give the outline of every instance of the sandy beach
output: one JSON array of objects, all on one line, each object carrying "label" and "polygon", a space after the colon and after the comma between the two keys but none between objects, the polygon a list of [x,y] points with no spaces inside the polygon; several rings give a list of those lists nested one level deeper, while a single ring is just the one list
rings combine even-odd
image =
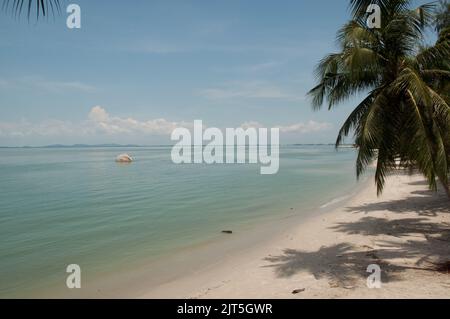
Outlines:
[{"label": "sandy beach", "polygon": [[[450,298],[450,276],[448,272],[435,270],[437,264],[450,260],[450,202],[442,190],[437,193],[430,192],[424,180],[420,175],[409,176],[400,172],[388,178],[386,189],[381,197],[377,197],[375,187],[370,182],[340,207],[322,215],[315,216],[291,227],[289,231],[271,238],[267,243],[224,259],[219,263],[198,268],[195,272],[150,289],[139,297],[146,298]],[[380,289],[368,289],[367,284],[367,267],[372,264],[380,265],[382,272],[382,285]],[[293,290],[300,290],[294,295]]]}]

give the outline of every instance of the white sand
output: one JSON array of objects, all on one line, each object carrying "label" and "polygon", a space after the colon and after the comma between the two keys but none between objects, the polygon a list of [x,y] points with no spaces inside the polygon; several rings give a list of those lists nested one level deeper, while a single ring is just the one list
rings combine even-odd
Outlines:
[{"label": "white sand", "polygon": [[[311,218],[265,244],[226,259],[217,264],[208,266],[187,275],[151,289],[142,295],[143,298],[450,298],[450,275],[432,270],[433,264],[450,259],[450,202],[441,190],[437,195],[429,191],[422,177],[399,174],[389,178],[383,196],[377,199],[375,187],[370,185],[349,200],[343,207],[321,216]],[[382,289],[369,289],[366,284],[367,276],[366,267],[371,264],[379,264],[382,270]],[[306,289],[298,295],[291,294],[294,289]]]}]

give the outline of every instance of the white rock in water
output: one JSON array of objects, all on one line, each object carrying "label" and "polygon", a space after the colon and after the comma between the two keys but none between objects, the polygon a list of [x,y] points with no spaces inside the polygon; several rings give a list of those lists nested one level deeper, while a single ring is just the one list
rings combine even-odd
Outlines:
[{"label": "white rock in water", "polygon": [[121,163],[129,163],[133,162],[133,158],[130,155],[126,154],[121,154],[116,157],[116,162]]}]

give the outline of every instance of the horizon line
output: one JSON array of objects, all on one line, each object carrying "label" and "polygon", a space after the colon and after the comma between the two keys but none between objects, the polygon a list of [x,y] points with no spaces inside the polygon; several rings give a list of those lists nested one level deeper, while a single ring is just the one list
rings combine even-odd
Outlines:
[{"label": "horizon line", "polygon": [[[104,144],[100,144],[56,144],[42,145],[32,146],[28,145],[18,146],[0,146],[0,148],[62,148],[89,148],[98,147],[121,148],[134,148],[157,147],[171,147],[176,144],[152,144],[148,145],[134,144],[122,144],[108,143]],[[335,146],[335,143],[289,143],[287,144],[276,144],[279,146]],[[347,143],[345,144],[341,144],[341,146],[353,146],[355,143]],[[250,146],[246,144],[244,145],[234,145],[237,146]],[[199,146],[201,145],[194,144],[191,146]],[[267,144],[258,144],[258,146],[263,145],[269,145]],[[204,144],[200,146],[206,146],[209,144]]]}]

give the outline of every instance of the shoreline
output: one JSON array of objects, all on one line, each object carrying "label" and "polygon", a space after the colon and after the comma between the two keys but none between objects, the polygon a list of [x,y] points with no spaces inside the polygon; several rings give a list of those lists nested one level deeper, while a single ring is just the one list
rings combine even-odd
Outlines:
[{"label": "shoreline", "polygon": [[[161,152],[136,154],[141,160],[126,170],[117,170],[115,163],[111,162],[111,153],[98,153],[94,160],[105,165],[97,179],[100,186],[105,181],[121,181],[120,176],[135,180],[125,193],[109,186],[100,192],[94,187],[74,187],[80,194],[74,200],[66,204],[62,210],[38,209],[43,216],[62,221],[55,226],[33,229],[29,238],[37,238],[23,247],[39,253],[19,270],[23,276],[18,280],[6,280],[2,294],[7,297],[18,298],[138,298],[152,287],[172,281],[210,265],[222,263],[226,259],[269,243],[273,238],[314,215],[321,214],[344,202],[348,195],[360,190],[364,179],[357,183],[354,175],[349,173],[353,163],[354,151],[336,153],[334,148],[287,148],[284,152],[285,169],[278,175],[265,181],[252,172],[245,179],[234,173],[246,173],[249,169],[235,166],[218,172],[214,168],[212,187],[203,187],[206,183],[194,183],[200,191],[188,192],[174,184],[179,182],[177,174],[164,174],[160,175],[164,191],[157,191],[156,183],[140,177],[154,174],[145,167],[154,157],[160,158]],[[83,268],[82,289],[70,290],[66,287],[66,264],[77,263]],[[48,236],[57,238],[63,229],[70,233],[72,239],[53,243],[42,243],[39,239]],[[74,219],[63,213],[67,209],[79,210],[81,206],[81,216]],[[238,191],[222,194],[225,185],[234,185]],[[206,168],[198,168],[205,178],[211,178]],[[110,200],[111,194],[120,193],[120,200]],[[187,203],[176,203],[177,198],[187,199]],[[221,230],[232,230],[233,234],[223,234]],[[88,168],[92,166],[88,161],[82,168]],[[47,265],[54,265],[54,270],[49,271]],[[54,208],[61,198],[55,198]],[[30,214],[30,221],[38,214]],[[11,268],[10,273],[14,275],[17,271]],[[102,199],[102,204],[92,204]],[[56,179],[51,185],[59,185]],[[200,221],[193,226],[192,220]],[[166,196],[169,190],[174,195]],[[152,216],[157,216],[154,225]],[[187,178],[190,182],[192,172]],[[158,224],[165,227],[153,227]],[[158,195],[163,195],[159,202]],[[85,202],[83,197],[91,200]]]},{"label": "shoreline", "polygon": [[132,269],[125,268],[117,273],[117,269],[108,274],[103,273],[100,277],[92,279],[85,283],[82,290],[68,290],[64,287],[57,289],[53,288],[43,292],[42,290],[38,293],[45,298],[52,298],[56,295],[65,298],[141,298],[150,292],[171,283],[181,281],[188,277],[195,277],[200,273],[220,268],[230,260],[238,260],[254,251],[258,251],[282,239],[286,233],[294,230],[300,225],[311,219],[325,215],[342,206],[367,187],[371,180],[372,175],[368,174],[351,187],[347,189],[347,193],[340,192],[322,203],[318,203],[314,208],[301,208],[302,203],[297,204],[291,210],[281,214],[274,214],[261,220],[257,223],[241,224],[236,229],[232,229],[232,234],[217,233],[216,237],[163,255],[158,259],[151,259],[132,265]]},{"label": "shoreline", "polygon": [[[450,251],[447,247],[450,233],[450,204],[441,190],[436,194],[430,192],[419,175],[408,176],[400,172],[388,178],[384,194],[378,199],[371,179],[365,181],[359,190],[330,211],[307,217],[282,232],[238,253],[229,252],[215,263],[196,269],[187,270],[184,275],[141,292],[139,298],[179,298],[183,299],[200,298],[231,298],[235,299],[258,298],[449,298],[450,276],[433,270],[431,266],[442,260],[450,260]],[[365,270],[369,264],[379,264],[382,270],[382,289],[367,289],[366,281],[369,274]],[[298,294],[291,294],[296,289],[306,289]]]}]

